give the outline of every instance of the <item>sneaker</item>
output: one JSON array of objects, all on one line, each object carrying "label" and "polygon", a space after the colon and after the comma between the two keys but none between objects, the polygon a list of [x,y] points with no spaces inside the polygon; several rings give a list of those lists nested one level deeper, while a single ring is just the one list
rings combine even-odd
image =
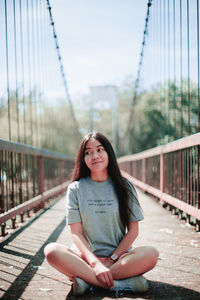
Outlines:
[{"label": "sneaker", "polygon": [[86,291],[90,289],[91,285],[90,285],[86,282],[80,278],[79,277],[75,277],[74,279],[72,288],[74,296],[75,295],[83,295]]},{"label": "sneaker", "polygon": [[120,291],[124,291],[141,292],[145,292],[147,291],[149,287],[148,282],[143,276],[136,276],[128,278],[119,280],[114,280],[114,286],[113,290],[117,293]]}]

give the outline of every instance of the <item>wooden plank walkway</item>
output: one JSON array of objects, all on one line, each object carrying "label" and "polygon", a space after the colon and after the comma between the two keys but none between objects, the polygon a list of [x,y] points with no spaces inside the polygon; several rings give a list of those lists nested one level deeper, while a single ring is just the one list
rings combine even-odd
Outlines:
[{"label": "wooden plank walkway", "polygon": [[[102,290],[98,290],[92,295],[88,294],[82,297],[76,297],[70,296],[71,283],[61,274],[49,266],[44,258],[43,251],[44,247],[50,242],[56,241],[68,245],[71,243],[68,230],[65,225],[65,198],[63,197],[48,209],[38,214],[35,218],[15,232],[1,243],[0,266],[0,299],[43,300],[59,299],[57,300],[71,299],[116,299],[115,294]],[[163,208],[153,199],[138,190],[139,198],[144,211],[145,220],[140,223],[140,234],[134,246],[145,245],[151,245],[157,248],[160,253],[159,261],[155,269],[149,272],[145,275],[150,284],[150,290],[146,293],[142,295],[126,293],[118,297],[118,299],[147,299],[158,300],[162,299],[167,300],[195,300],[200,299],[200,233],[195,232],[193,228],[181,221]]]}]

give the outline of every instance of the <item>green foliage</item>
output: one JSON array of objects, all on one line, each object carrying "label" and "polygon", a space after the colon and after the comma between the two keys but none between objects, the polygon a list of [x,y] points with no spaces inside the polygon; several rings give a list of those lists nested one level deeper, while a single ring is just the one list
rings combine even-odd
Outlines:
[{"label": "green foliage", "polygon": [[[186,80],[182,82],[182,85],[176,85],[172,82],[168,82],[163,86],[158,85],[149,91],[143,91],[139,94],[133,108],[132,105],[132,98],[134,94],[134,79],[130,76],[123,82],[119,88],[118,111],[118,141],[119,155],[125,155],[142,151],[174,140],[198,132],[198,120],[199,116],[198,105],[198,89],[195,84]],[[70,110],[65,100],[59,100],[55,106],[44,106],[44,99],[40,99],[39,103],[34,102],[34,91],[24,99],[18,99],[19,106],[17,115],[16,93],[12,91],[8,110],[8,102],[4,101],[0,108],[0,138],[8,139],[9,128],[8,115],[8,111],[10,109],[11,140],[32,145],[34,146],[68,154],[74,156],[76,153],[81,137],[72,118]],[[114,144],[113,123],[113,113],[111,105],[110,108],[103,109],[95,109],[93,113],[93,129],[104,133]],[[83,135],[90,131],[90,106],[81,104],[83,105],[75,107],[76,117],[80,125],[80,129]],[[132,110],[132,123],[130,124],[130,113]]]},{"label": "green foliage", "polygon": [[14,141],[30,145],[40,148],[45,148],[54,151],[63,153],[74,156],[78,147],[80,140],[80,134],[79,134],[72,118],[70,110],[66,102],[61,100],[58,102],[56,106],[45,106],[43,98],[39,103],[34,100],[34,93],[32,93],[32,98],[28,97],[18,100],[18,117],[17,114],[17,107],[14,91],[8,105],[8,102],[4,101],[6,103],[0,107],[0,138],[8,140],[9,138],[9,121],[8,112],[10,109],[10,122],[11,140]]},{"label": "green foliage", "polygon": [[198,91],[197,87],[193,82],[183,81],[181,86],[176,85],[172,82],[168,82],[164,87],[156,86],[150,91],[144,91],[140,93],[134,106],[132,119],[131,130],[127,132],[128,113],[131,108],[131,98],[127,99],[127,91],[121,94],[119,105],[119,122],[125,124],[124,128],[119,130],[121,155],[139,152],[174,140],[198,132],[198,114],[200,113],[198,110]]}]

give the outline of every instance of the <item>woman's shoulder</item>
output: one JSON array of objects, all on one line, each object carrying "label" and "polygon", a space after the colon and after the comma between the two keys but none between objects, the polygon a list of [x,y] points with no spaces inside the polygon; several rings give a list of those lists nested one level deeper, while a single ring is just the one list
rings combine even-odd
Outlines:
[{"label": "woman's shoulder", "polygon": [[81,178],[81,179],[74,181],[69,184],[68,189],[75,190],[79,189],[80,187],[88,182],[87,178]]},{"label": "woman's shoulder", "polygon": [[125,177],[123,177],[123,181],[124,183],[127,187],[128,188],[134,188],[133,184],[130,182],[132,181],[130,181]]},{"label": "woman's shoulder", "polygon": [[79,181],[75,181],[71,182],[68,186],[68,190],[74,190],[78,189],[79,183]]},{"label": "woman's shoulder", "polygon": [[123,178],[124,184],[125,184],[128,190],[128,192],[132,194],[136,197],[138,197],[137,194],[136,190],[134,186],[131,182],[131,181],[124,177]]}]

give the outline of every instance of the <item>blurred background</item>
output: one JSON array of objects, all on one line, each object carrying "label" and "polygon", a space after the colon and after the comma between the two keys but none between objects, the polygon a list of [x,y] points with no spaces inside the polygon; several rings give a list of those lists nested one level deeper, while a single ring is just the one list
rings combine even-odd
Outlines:
[{"label": "blurred background", "polygon": [[74,156],[82,136],[93,130],[102,131],[112,142],[118,156],[142,151],[200,131],[199,69],[199,1],[178,0],[156,1],[134,0],[103,0],[99,1],[85,0],[52,0],[51,2],[43,0],[1,0],[0,5],[0,50],[0,138],[34,146],[40,148],[44,148]]}]

